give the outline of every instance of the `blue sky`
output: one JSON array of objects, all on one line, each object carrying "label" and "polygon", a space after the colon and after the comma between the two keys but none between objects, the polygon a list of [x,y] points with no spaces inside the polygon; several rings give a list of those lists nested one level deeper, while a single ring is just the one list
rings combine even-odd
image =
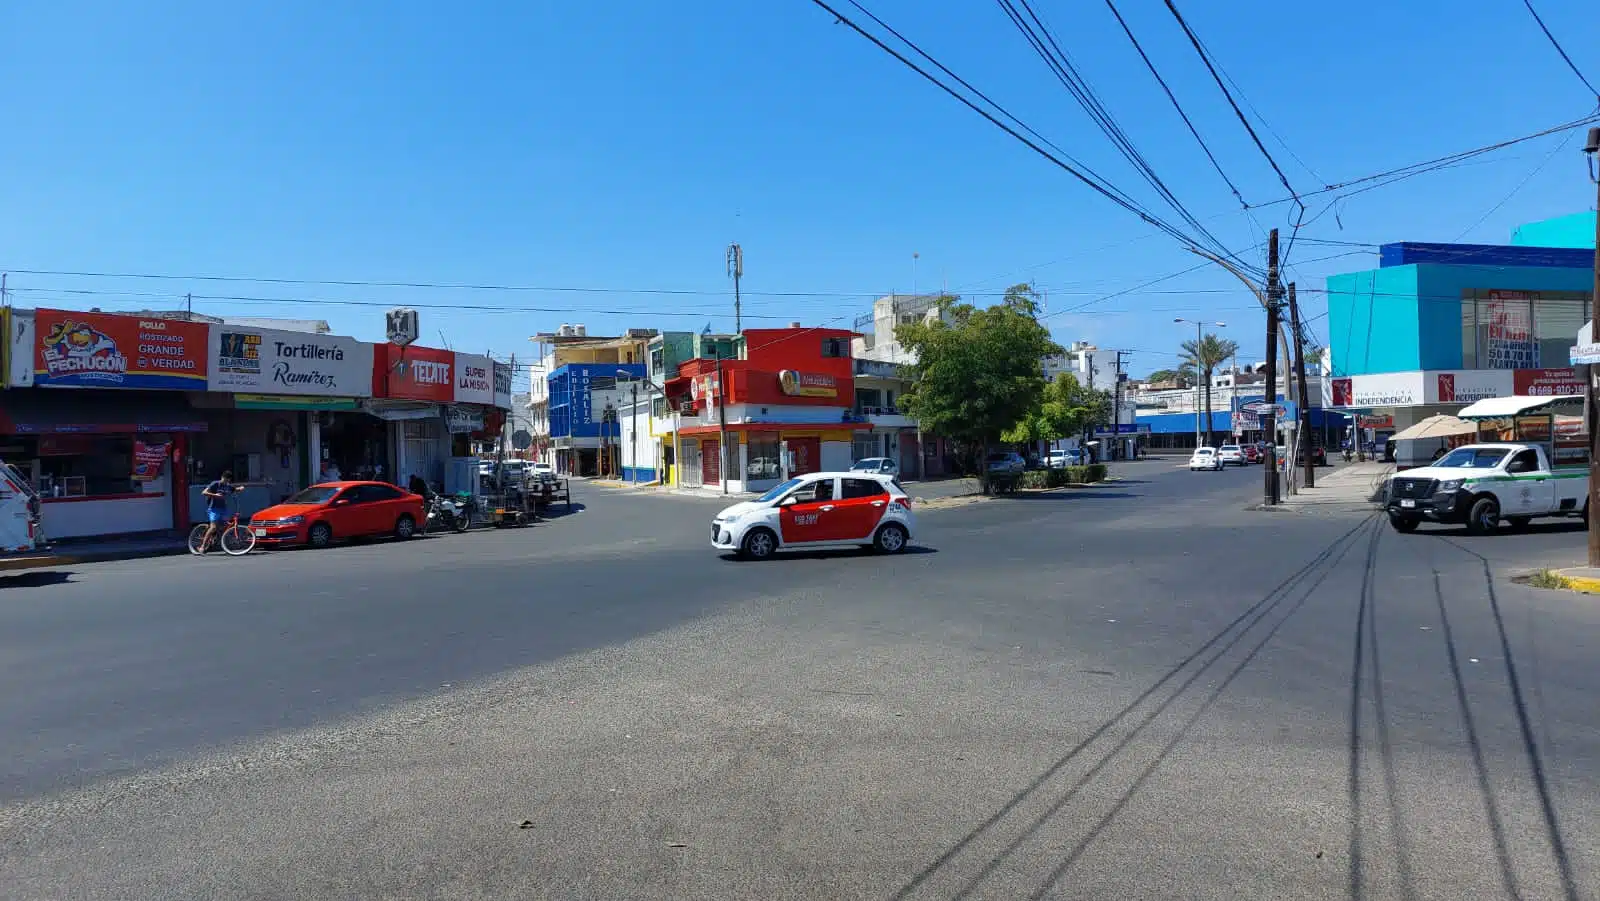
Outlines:
[{"label": "blue sky", "polygon": [[[326,318],[339,332],[379,339],[384,305],[420,305],[427,339],[465,350],[526,353],[528,334],[580,321],[594,333],[633,327],[730,328],[731,298],[722,252],[735,239],[746,249],[746,325],[847,322],[877,294],[913,289],[944,286],[976,299],[1031,278],[1056,312],[1194,265],[1195,258],[957,104],[805,0],[537,4],[291,3],[13,3],[0,17],[0,82],[8,86],[0,154],[0,262],[19,306],[174,307],[185,292],[252,300],[196,300],[199,312]],[[1179,7],[1270,128],[1257,129],[1300,191],[1575,120],[1596,106],[1517,1],[1363,0],[1333,5],[1190,2]],[[1347,198],[1300,234],[1332,241],[1504,241],[1515,223],[1590,208],[1594,199],[1575,135],[1535,140],[1475,163]],[[1261,242],[1260,227],[1287,226],[1285,205],[1245,214],[1185,130],[1103,5],[1037,0],[1035,5],[1096,91],[1185,204],[1234,249]],[[1147,204],[1156,202],[994,5],[875,0],[868,7],[1064,148]],[[1131,349],[1136,373],[1168,365],[1186,330],[1174,316],[1222,318],[1247,357],[1261,353],[1260,314],[1229,275],[1207,269],[1049,319],[1057,338]],[[1284,194],[1161,3],[1122,1],[1123,12],[1247,200],[1264,203]],[[23,269],[577,288],[587,291],[477,291],[27,274]],[[1600,25],[1580,0],[1540,0],[1539,12],[1592,80],[1600,77]],[[1329,273],[1366,267],[1371,255],[1311,262],[1352,247],[1298,244],[1289,274],[1312,289]],[[1303,294],[1311,317],[1325,309],[1314,289]]]}]

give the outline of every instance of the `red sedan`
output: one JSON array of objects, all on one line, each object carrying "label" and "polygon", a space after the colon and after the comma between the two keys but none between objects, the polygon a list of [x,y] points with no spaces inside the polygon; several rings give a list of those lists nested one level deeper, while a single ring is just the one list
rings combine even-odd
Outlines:
[{"label": "red sedan", "polygon": [[1256,444],[1250,443],[1240,445],[1243,457],[1247,463],[1258,463],[1262,461],[1262,453],[1260,449]]},{"label": "red sedan", "polygon": [[305,545],[323,548],[337,539],[387,535],[407,540],[415,535],[425,521],[424,501],[420,496],[404,491],[391,484],[379,482],[340,481],[314,485],[292,496],[282,503],[259,511],[251,517],[250,527],[260,545]]}]

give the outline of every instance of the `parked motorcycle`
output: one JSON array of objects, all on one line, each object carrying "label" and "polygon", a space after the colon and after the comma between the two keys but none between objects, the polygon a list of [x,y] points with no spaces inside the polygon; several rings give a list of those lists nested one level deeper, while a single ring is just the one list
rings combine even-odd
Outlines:
[{"label": "parked motorcycle", "polygon": [[465,532],[469,528],[471,520],[469,511],[460,501],[435,494],[430,500],[426,516],[424,532],[448,531]]}]

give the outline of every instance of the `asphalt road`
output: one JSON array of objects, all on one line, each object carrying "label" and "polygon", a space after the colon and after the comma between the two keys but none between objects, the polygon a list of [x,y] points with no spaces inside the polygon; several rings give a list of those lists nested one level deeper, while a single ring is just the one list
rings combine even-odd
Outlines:
[{"label": "asphalt road", "polygon": [[581,513],[537,528],[305,552],[111,563],[0,578],[0,896],[11,898],[295,897],[474,898],[1600,898],[1600,610],[1591,598],[1515,585],[1504,576],[1531,558],[1581,557],[1584,533],[1562,526],[1484,539],[1438,530],[1401,537],[1371,518],[1246,512],[1259,493],[1260,469],[1192,474],[1161,460],[1125,465],[1121,483],[924,512],[918,552],[896,557],[813,553],[755,565],[723,560],[706,545],[716,501],[583,489]]}]

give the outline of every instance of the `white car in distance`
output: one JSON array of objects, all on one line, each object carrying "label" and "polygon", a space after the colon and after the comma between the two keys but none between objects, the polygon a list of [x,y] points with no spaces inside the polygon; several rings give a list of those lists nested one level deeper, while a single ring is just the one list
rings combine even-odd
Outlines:
[{"label": "white car in distance", "polygon": [[1242,448],[1238,445],[1223,445],[1218,450],[1217,455],[1223,466],[1230,465],[1244,466],[1246,462]]},{"label": "white car in distance", "polygon": [[1190,459],[1188,468],[1192,471],[1205,470],[1220,471],[1223,467],[1223,461],[1216,449],[1209,447],[1200,447],[1195,450]]}]

